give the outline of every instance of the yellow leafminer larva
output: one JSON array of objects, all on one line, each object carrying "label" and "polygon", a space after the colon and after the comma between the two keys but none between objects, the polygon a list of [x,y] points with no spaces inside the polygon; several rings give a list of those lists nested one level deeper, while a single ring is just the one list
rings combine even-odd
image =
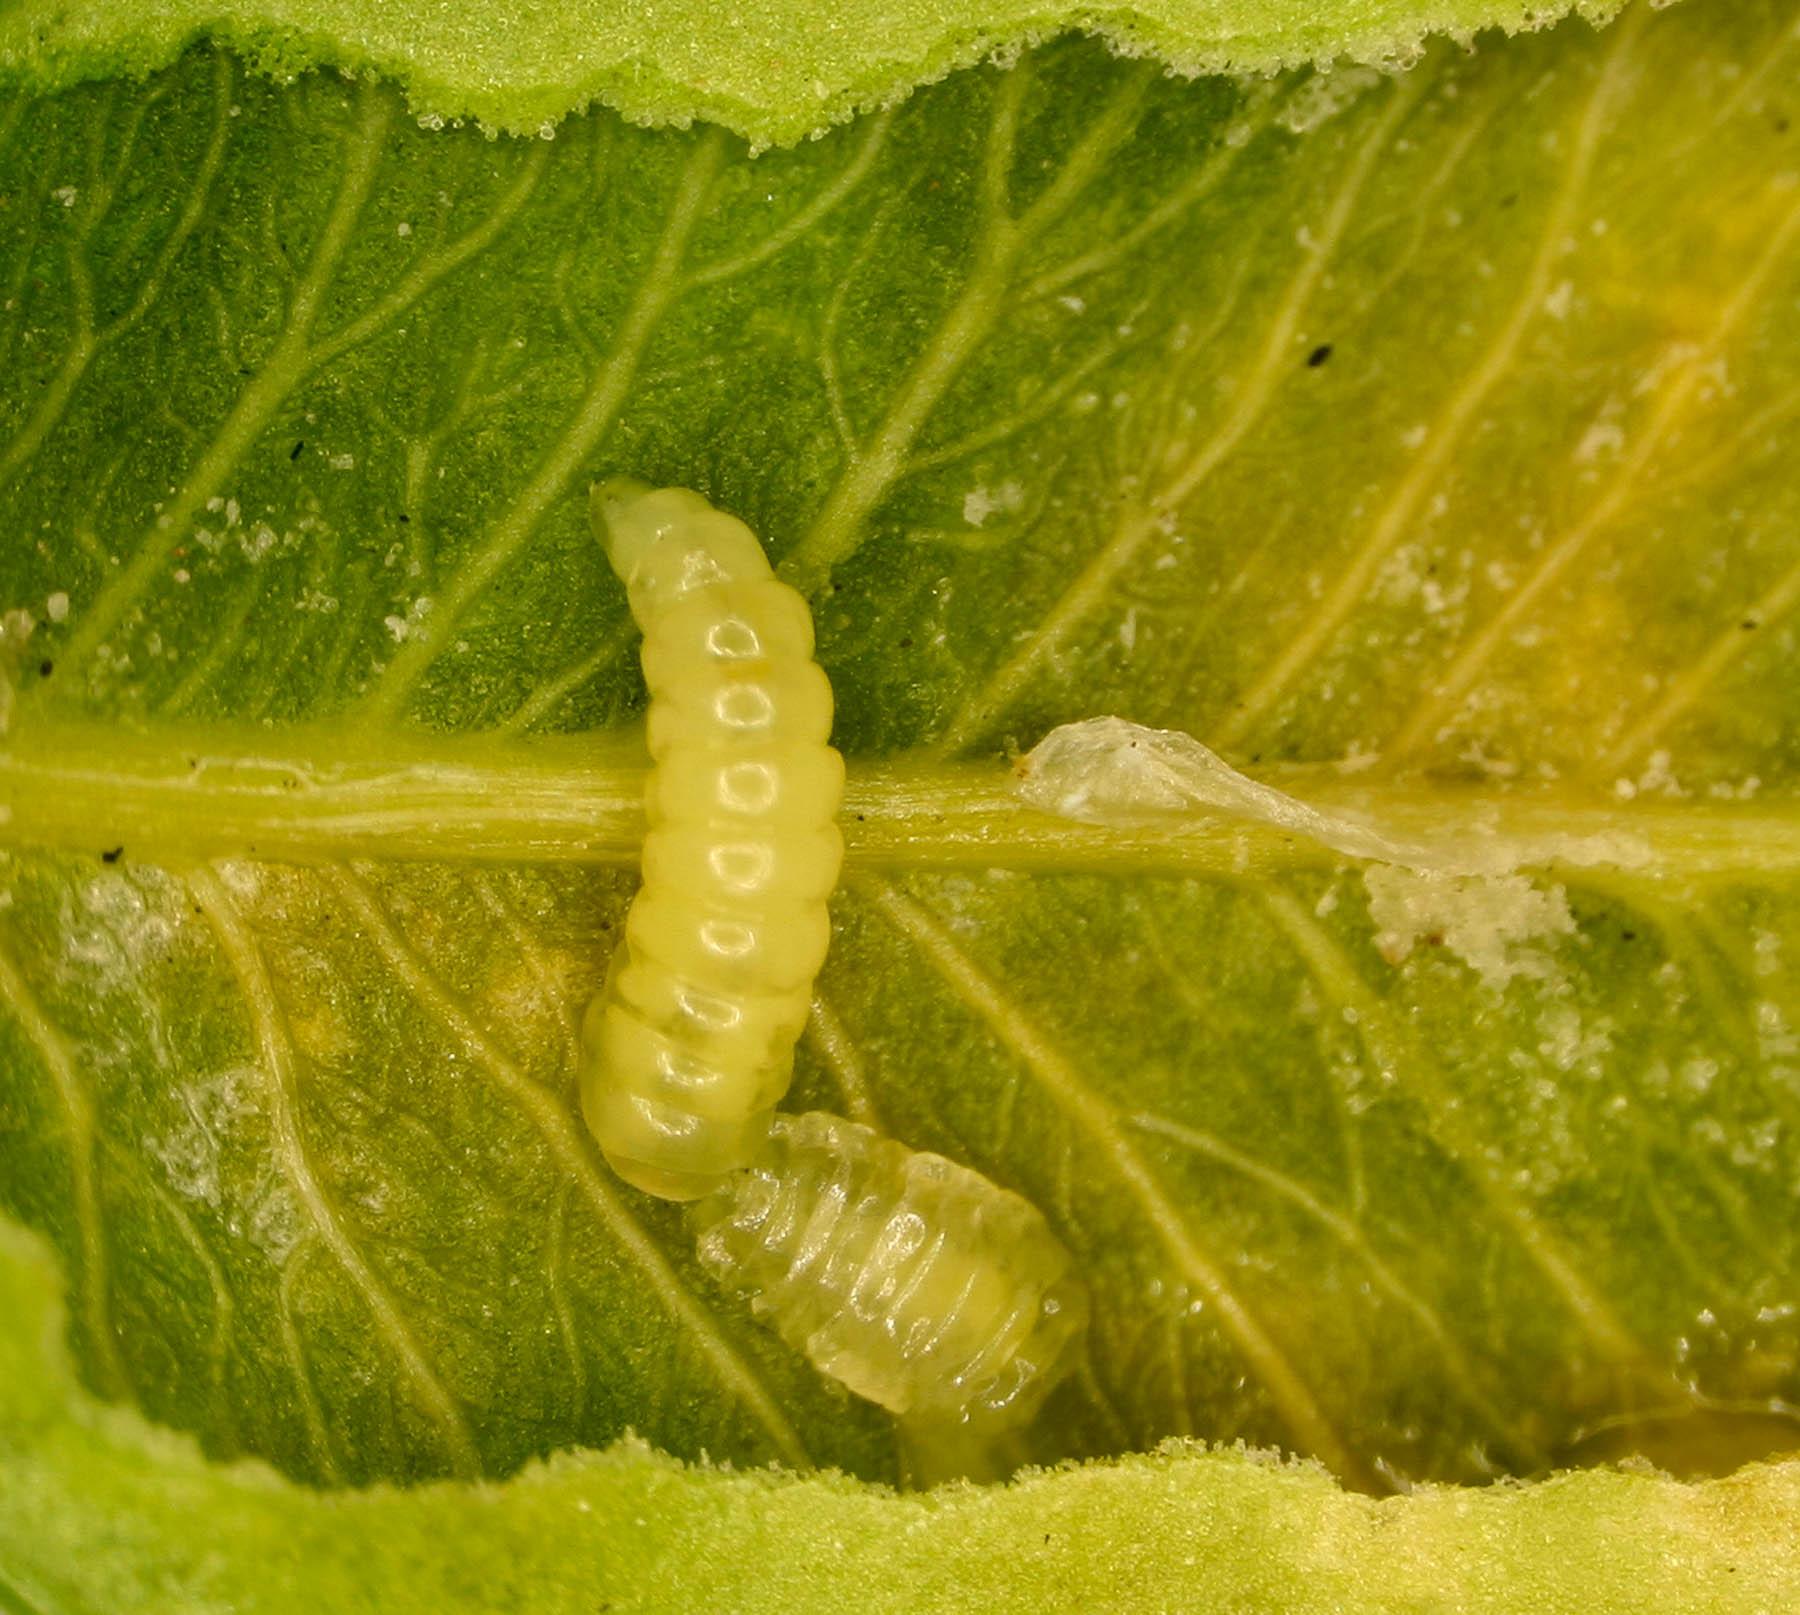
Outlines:
[{"label": "yellow leafminer larva", "polygon": [[775,578],[759,542],[745,525],[690,492],[615,480],[593,489],[592,515],[643,634],[642,665],[649,690],[647,814],[642,880],[604,987],[587,1008],[582,1028],[580,1077],[583,1111],[609,1163],[626,1181],[663,1198],[685,1200],[705,1194],[756,1155],[791,1078],[793,1051],[830,938],[826,904],[842,863],[842,841],[834,819],[844,783],[841,757],[826,744],[833,712],[830,684],[812,657],[813,625],[805,599]]}]

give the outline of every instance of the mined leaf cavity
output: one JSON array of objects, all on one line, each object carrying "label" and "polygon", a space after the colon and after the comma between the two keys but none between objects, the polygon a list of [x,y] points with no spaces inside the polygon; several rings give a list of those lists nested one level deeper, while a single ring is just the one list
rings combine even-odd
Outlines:
[{"label": "mined leaf cavity", "polygon": [[[200,36],[231,45],[264,69],[285,78],[320,66],[379,73],[404,87],[412,111],[430,124],[470,118],[504,131],[551,136],[561,118],[596,101],[639,123],[682,126],[706,118],[760,145],[792,143],[986,59],[1004,58],[1077,27],[1091,32],[1125,55],[1154,58],[1184,77],[1217,72],[1260,73],[1343,58],[1392,66],[1410,63],[1434,33],[1466,38],[1480,28],[1533,29],[1573,10],[1598,23],[1615,13],[1617,0],[1557,0],[1541,7],[1510,0],[1154,0],[1075,6],[1064,0],[890,0],[877,13],[823,0],[767,0],[739,9],[697,0],[647,7],[621,0],[463,0],[428,6],[409,0],[111,0],[75,9],[53,0],[18,0],[0,13],[0,74],[44,92],[98,77],[161,70]],[[1329,91],[1297,102],[1290,122],[1328,116],[1335,98]]]},{"label": "mined leaf cavity", "polygon": [[[614,949],[642,830],[635,637],[583,509],[589,483],[618,472],[693,488],[747,520],[813,604],[851,770],[834,940],[790,1105],[844,1113],[1028,1195],[1075,1254],[1095,1297],[1090,1352],[1031,1434],[1038,1460],[1121,1454],[1187,1435],[1309,1454],[1361,1489],[1534,1474],[1636,1452],[1693,1475],[1794,1448],[1800,1039],[1796,412],[1800,191],[1789,104],[1799,38],[1792,4],[1694,5],[1432,54],[1407,76],[1182,82],[1078,40],[946,79],[887,114],[759,159],[719,130],[645,132],[596,111],[536,142],[417,127],[392,87],[311,75],[279,89],[208,49],[155,74],[0,104],[0,619],[11,703],[0,753],[0,1202],[53,1241],[70,1281],[73,1344],[92,1386],[204,1444],[319,1484],[507,1476],[544,1454],[638,1435],[676,1457],[896,1474],[886,1418],[842,1397],[706,1277],[677,1218],[608,1174],[572,1106],[573,1022]],[[1542,850],[1508,873],[1549,908],[1428,910],[1324,846],[1259,825],[1079,825],[1020,805],[1007,761],[1057,724],[1105,713],[1198,736],[1236,769],[1417,843],[1474,835]]]},{"label": "mined leaf cavity", "polygon": [[259,1465],[207,1463],[190,1445],[83,1394],[60,1347],[55,1280],[40,1245],[0,1223],[0,1595],[9,1609],[219,1610],[255,1615],[319,1608],[457,1614],[506,1607],[544,1611],[829,1611],[1241,1608],[1354,1615],[1399,1609],[1472,1615],[1522,1609],[1632,1615],[1646,1606],[1729,1615],[1781,1608],[1800,1574],[1793,1518],[1800,1505],[1800,1463],[1753,1467],[1730,1480],[1692,1486],[1649,1474],[1598,1471],[1527,1488],[1427,1489],[1381,1502],[1340,1492],[1317,1468],[1179,1445],[1152,1456],[1027,1477],[1009,1487],[959,1488],[906,1498],[832,1477],[801,1478],[685,1468],[634,1443],[536,1465],[505,1483],[323,1494],[278,1479]]}]

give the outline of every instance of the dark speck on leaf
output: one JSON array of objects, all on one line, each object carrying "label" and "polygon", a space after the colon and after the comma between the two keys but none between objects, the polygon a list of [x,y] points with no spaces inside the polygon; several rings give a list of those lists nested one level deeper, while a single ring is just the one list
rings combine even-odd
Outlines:
[{"label": "dark speck on leaf", "polygon": [[290,461],[297,460],[305,448],[304,440],[297,440],[290,451]]},{"label": "dark speck on leaf", "polygon": [[122,858],[125,848],[121,845],[109,850],[103,850],[100,855],[103,862],[107,864],[115,864]]},{"label": "dark speck on leaf", "polygon": [[1333,345],[1329,343],[1324,343],[1315,347],[1309,354],[1306,361],[1309,368],[1318,368],[1324,365],[1330,358],[1333,352]]},{"label": "dark speck on leaf", "polygon": [[1740,627],[1744,631],[1755,631],[1760,625],[1760,620],[1754,617],[1747,617],[1741,621]]},{"label": "dark speck on leaf", "polygon": [[41,677],[48,678],[52,673],[54,669],[54,664],[53,660],[46,658],[40,662],[38,671]]},{"label": "dark speck on leaf", "polygon": [[410,517],[408,513],[400,511],[397,515],[397,520],[401,523],[406,524],[410,523]]},{"label": "dark speck on leaf", "polygon": [[1621,931],[1621,939],[1628,942],[1636,940],[1637,934],[1634,930],[1626,929]]}]

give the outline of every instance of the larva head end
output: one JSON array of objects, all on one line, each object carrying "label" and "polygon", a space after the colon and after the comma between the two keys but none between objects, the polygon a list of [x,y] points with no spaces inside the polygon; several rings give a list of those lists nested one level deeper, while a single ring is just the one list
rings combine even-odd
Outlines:
[{"label": "larva head end", "polygon": [[616,573],[623,579],[629,579],[638,559],[660,530],[656,523],[644,521],[640,503],[653,491],[644,483],[629,477],[615,477],[596,482],[590,490],[590,513],[594,528]]}]

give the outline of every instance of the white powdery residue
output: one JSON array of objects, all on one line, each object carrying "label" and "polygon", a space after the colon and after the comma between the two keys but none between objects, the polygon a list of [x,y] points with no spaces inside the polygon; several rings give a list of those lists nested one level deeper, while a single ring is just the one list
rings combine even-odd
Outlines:
[{"label": "white powdery residue", "polygon": [[222,1197],[221,1159],[231,1133],[244,1123],[260,1116],[258,1097],[263,1081],[261,1073],[253,1066],[233,1067],[178,1088],[176,1095],[187,1114],[185,1122],[163,1137],[146,1137],[142,1141],[145,1152],[160,1163],[170,1187],[184,1197],[218,1207]]},{"label": "white powdery residue", "polygon": [[72,186],[63,186],[55,189],[49,194],[65,208],[73,208],[79,196],[78,188]]},{"label": "white powdery residue", "polygon": [[49,595],[45,603],[46,616],[51,623],[60,624],[67,619],[70,607],[70,596],[64,591],[58,591]]},{"label": "white powdery residue", "polygon": [[1377,599],[1385,603],[1401,604],[1415,599],[1419,594],[1424,579],[1422,550],[1418,544],[1409,543],[1398,546],[1385,557],[1378,569],[1372,591]]},{"label": "white powdery residue", "polygon": [[355,456],[351,453],[332,454],[328,459],[328,464],[332,470],[346,471],[353,470],[356,464]]},{"label": "white powdery residue", "polygon": [[1654,792],[1667,796],[1679,797],[1686,794],[1671,768],[1671,755],[1667,750],[1657,749],[1646,760],[1646,766],[1635,782],[1635,794],[1641,795]]},{"label": "white powdery residue", "polygon": [[1760,1058],[1773,1066],[1800,1054],[1800,1035],[1790,1023],[1780,1004],[1768,999],[1762,999],[1757,1003],[1754,1018]]},{"label": "white powdery residue", "polygon": [[1599,420],[1590,425],[1575,448],[1574,457],[1577,464],[1589,466],[1603,457],[1615,458],[1625,445],[1625,434],[1621,424],[1612,420]]},{"label": "white powdery residue", "polygon": [[264,879],[263,868],[253,861],[242,859],[226,859],[215,863],[214,870],[233,896],[245,904],[255,904],[263,893]]},{"label": "white powdery residue", "polygon": [[1567,317],[1572,303],[1574,289],[1571,281],[1563,280],[1546,295],[1543,305],[1545,312],[1552,318],[1560,321]]},{"label": "white powdery residue", "polygon": [[963,499],[962,512],[965,522],[977,528],[982,527],[991,515],[1017,510],[1024,501],[1024,490],[1017,482],[1009,481],[992,490],[984,485],[979,485],[968,492]]},{"label": "white powdery residue", "polygon": [[260,1182],[251,1206],[248,1238],[274,1266],[281,1267],[305,1235],[305,1218],[294,1192],[287,1183],[271,1175]]},{"label": "white powdery residue", "polygon": [[1719,1062],[1709,1057],[1693,1056],[1683,1061],[1677,1074],[1679,1083],[1690,1093],[1696,1096],[1703,1096],[1709,1092],[1720,1070]]},{"label": "white powdery residue", "polygon": [[1536,1051],[1560,1072],[1566,1074],[1579,1070],[1596,1077],[1604,1071],[1604,1061],[1613,1048],[1611,1021],[1603,1016],[1592,1023],[1585,1022],[1577,1009],[1568,1003],[1558,1003],[1549,1008],[1539,1020],[1540,1041]]},{"label": "white powdery residue", "polygon": [[1425,938],[1445,948],[1475,973],[1486,987],[1501,992],[1515,977],[1549,977],[1554,966],[1545,951],[1531,944],[1574,933],[1576,925],[1561,885],[1539,887],[1524,875],[1460,876],[1373,864],[1362,872],[1378,949],[1391,964],[1402,963]]},{"label": "white powdery residue", "polygon": [[383,618],[384,625],[397,643],[403,643],[419,629],[433,609],[434,602],[431,596],[419,596],[411,602],[404,615],[391,614]]},{"label": "white powdery residue", "polygon": [[1643,868],[1652,862],[1655,852],[1646,837],[1630,832],[1615,831],[1581,835],[1558,833],[1519,839],[1511,867],[1558,862],[1577,867]]},{"label": "white powdery residue", "polygon": [[245,557],[253,563],[260,562],[273,551],[278,541],[278,535],[267,522],[258,522],[247,532],[239,534],[239,545]]},{"label": "white powdery residue", "polygon": [[1350,67],[1334,71],[1319,71],[1301,85],[1277,114],[1278,125],[1292,133],[1305,134],[1318,128],[1344,110],[1365,92],[1383,81],[1384,74],[1371,67]]},{"label": "white powdery residue", "polygon": [[65,952],[72,961],[90,965],[115,978],[114,986],[132,986],[142,971],[165,960],[186,916],[176,886],[162,872],[138,867],[131,870],[107,870],[89,879],[79,891],[79,915],[65,911]]}]

